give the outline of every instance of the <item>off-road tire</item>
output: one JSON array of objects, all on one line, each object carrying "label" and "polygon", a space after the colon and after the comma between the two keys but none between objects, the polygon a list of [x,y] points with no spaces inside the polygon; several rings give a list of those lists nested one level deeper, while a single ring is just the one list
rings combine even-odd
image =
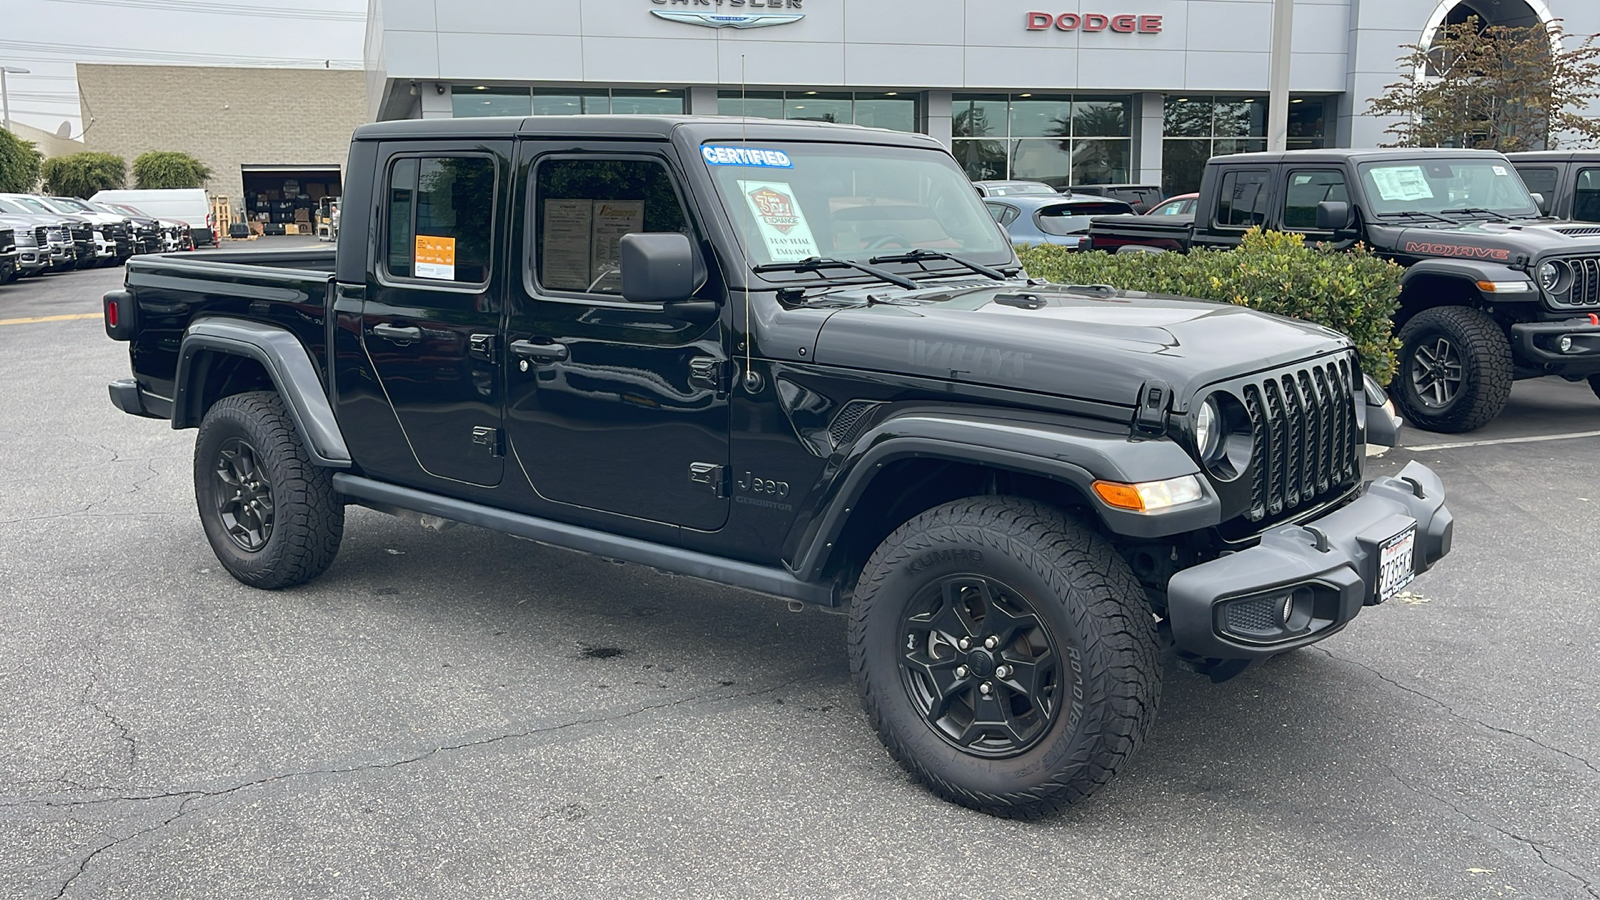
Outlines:
[{"label": "off-road tire", "polygon": [[[1395,399],[1410,423],[1435,432],[1461,433],[1478,429],[1498,416],[1508,402],[1514,376],[1511,347],[1502,329],[1490,316],[1479,310],[1455,305],[1426,309],[1410,319],[1398,334],[1402,345],[1394,386]],[[1441,402],[1435,396],[1425,400],[1422,374],[1442,346],[1459,357],[1459,374],[1454,391]]]},{"label": "off-road tire", "polygon": [[[1159,704],[1161,664],[1155,630],[1144,591],[1125,562],[1099,534],[1052,507],[1021,497],[984,496],[953,501],[916,516],[885,538],[866,564],[855,588],[848,635],[848,652],[853,678],[866,713],[891,756],[938,796],[997,817],[1030,818],[1055,812],[1089,796],[1125,766],[1144,739]],[[1032,744],[1009,756],[979,756],[960,749],[918,706],[902,668],[911,607],[929,586],[972,577],[990,578],[1014,590],[1032,608],[1062,660],[1054,716]]]},{"label": "off-road tire", "polygon": [[[344,517],[343,503],[333,489],[331,471],[312,462],[280,397],[274,392],[251,392],[224,397],[210,408],[200,426],[195,448],[194,477],[197,507],[206,536],[221,564],[241,583],[264,589],[278,589],[303,583],[324,572],[336,556],[342,536]],[[270,528],[261,529],[263,539],[253,550],[229,534],[229,524],[219,505],[227,502],[228,485],[217,475],[225,450],[237,458],[241,446],[250,450],[253,468],[259,471],[267,489]]]}]

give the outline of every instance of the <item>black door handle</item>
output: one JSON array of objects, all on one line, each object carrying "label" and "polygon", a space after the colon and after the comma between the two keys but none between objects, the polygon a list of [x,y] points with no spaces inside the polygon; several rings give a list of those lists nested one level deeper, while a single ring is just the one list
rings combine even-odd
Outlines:
[{"label": "black door handle", "polygon": [[536,343],[524,340],[519,340],[511,343],[509,347],[512,353],[520,357],[540,362],[560,362],[569,359],[569,349],[565,344],[557,343]]},{"label": "black door handle", "polygon": [[421,328],[414,326],[398,326],[385,323],[380,323],[373,326],[371,330],[376,335],[397,342],[414,342],[419,341],[422,335]]}]

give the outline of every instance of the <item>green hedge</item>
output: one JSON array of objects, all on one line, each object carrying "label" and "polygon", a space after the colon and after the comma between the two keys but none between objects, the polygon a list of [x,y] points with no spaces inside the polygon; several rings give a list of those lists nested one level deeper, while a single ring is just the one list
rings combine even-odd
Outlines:
[{"label": "green hedge", "polygon": [[1348,335],[1357,347],[1364,371],[1386,385],[1393,374],[1398,344],[1392,333],[1392,316],[1397,308],[1402,268],[1361,246],[1346,252],[1305,245],[1301,234],[1250,230],[1239,248],[1231,250],[1196,250],[1189,253],[1135,254],[1080,253],[1058,246],[1018,247],[1019,255],[1031,277],[1065,283],[1101,283],[1123,288],[1228,302],[1258,310],[1316,322]]}]

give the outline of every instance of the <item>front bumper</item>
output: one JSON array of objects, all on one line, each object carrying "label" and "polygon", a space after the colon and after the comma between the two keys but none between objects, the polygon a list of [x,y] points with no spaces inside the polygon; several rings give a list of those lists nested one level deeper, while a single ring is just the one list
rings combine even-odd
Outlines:
[{"label": "front bumper", "polygon": [[[1519,356],[1525,361],[1544,368],[1547,372],[1575,377],[1600,372],[1600,321],[1600,317],[1586,314],[1566,321],[1515,323],[1510,326],[1512,342]],[[1564,342],[1567,346],[1566,350],[1560,349]]]},{"label": "front bumper", "polygon": [[[1360,498],[1305,525],[1284,524],[1264,532],[1258,546],[1177,572],[1168,584],[1168,614],[1174,640],[1180,651],[1215,659],[1259,659],[1319,641],[1341,630],[1366,605],[1378,604],[1379,547],[1414,524],[1413,572],[1423,573],[1450,551],[1454,518],[1444,504],[1445,492],[1439,477],[1424,465],[1412,461],[1396,477],[1383,476],[1369,483]],[[1292,613],[1279,617],[1278,609],[1291,609]]]}]

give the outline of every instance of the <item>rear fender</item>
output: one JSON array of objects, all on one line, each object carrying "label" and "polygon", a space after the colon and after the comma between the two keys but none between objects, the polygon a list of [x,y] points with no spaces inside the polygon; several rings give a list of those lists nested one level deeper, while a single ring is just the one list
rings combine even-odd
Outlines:
[{"label": "rear fender", "polygon": [[1055,416],[1050,420],[1000,417],[929,408],[907,410],[879,424],[856,441],[843,459],[831,467],[825,486],[813,494],[810,508],[788,541],[790,567],[803,581],[823,578],[836,542],[864,493],[890,463],[909,458],[939,459],[1043,477],[1067,485],[1092,505],[1108,530],[1117,535],[1145,538],[1184,533],[1219,524],[1221,505],[1207,485],[1202,500],[1165,513],[1147,514],[1112,509],[1092,500],[1092,483],[1098,479],[1129,483],[1160,480],[1200,473],[1197,465],[1184,449],[1169,440],[1130,440],[1125,431],[1095,430]]},{"label": "rear fender", "polygon": [[176,429],[198,426],[206,411],[201,406],[202,386],[193,380],[197,357],[207,351],[255,359],[267,371],[290,414],[305,447],[318,465],[345,469],[353,464],[317,369],[305,347],[294,334],[281,327],[237,319],[209,318],[193,322],[185,332],[178,358],[171,425]]}]

